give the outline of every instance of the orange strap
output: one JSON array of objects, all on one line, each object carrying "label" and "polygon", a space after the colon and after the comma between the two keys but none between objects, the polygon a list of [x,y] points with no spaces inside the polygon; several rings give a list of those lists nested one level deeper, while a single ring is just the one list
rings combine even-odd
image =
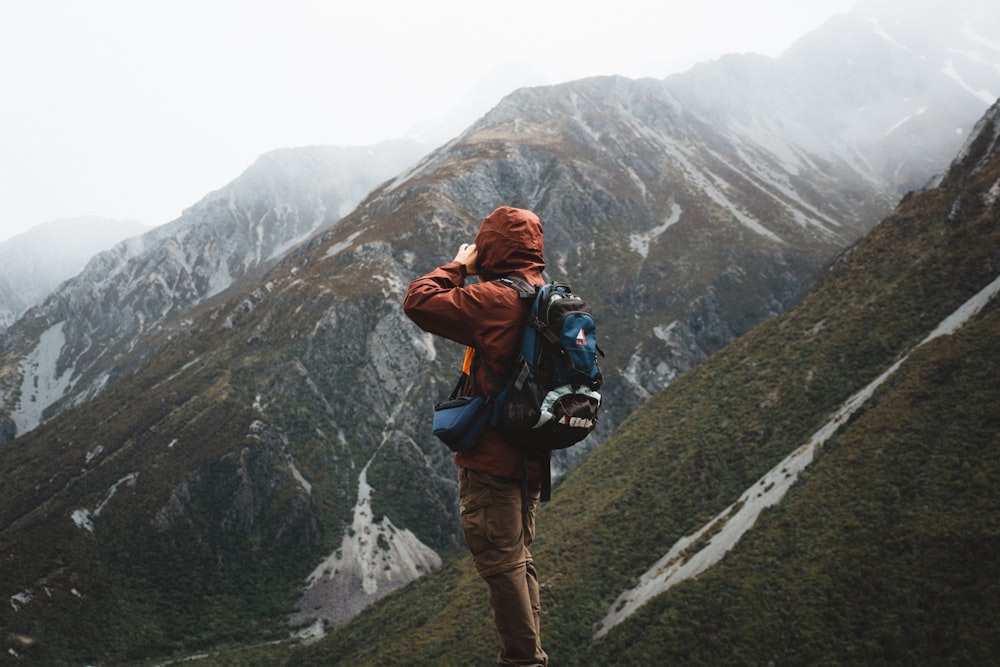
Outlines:
[{"label": "orange strap", "polygon": [[467,347],[463,363],[462,369],[463,373],[467,375],[471,375],[471,367],[472,361],[475,351],[473,347]]}]

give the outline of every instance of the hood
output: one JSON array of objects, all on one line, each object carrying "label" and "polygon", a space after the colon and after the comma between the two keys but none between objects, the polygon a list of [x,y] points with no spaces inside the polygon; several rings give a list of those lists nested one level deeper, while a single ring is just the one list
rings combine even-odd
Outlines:
[{"label": "hood", "polygon": [[543,250],[543,232],[541,222],[537,215],[531,211],[502,205],[485,218],[475,239],[478,254],[477,259],[478,274],[481,280],[487,281],[513,274],[527,275],[544,270],[545,265]]}]

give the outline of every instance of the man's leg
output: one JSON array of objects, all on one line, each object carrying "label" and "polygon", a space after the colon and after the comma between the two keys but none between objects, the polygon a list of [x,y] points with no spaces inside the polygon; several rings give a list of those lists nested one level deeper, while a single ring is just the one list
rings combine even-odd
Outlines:
[{"label": "man's leg", "polygon": [[500,665],[546,665],[547,657],[541,647],[539,629],[540,604],[537,577],[528,547],[534,536],[534,512],[540,489],[534,483],[529,490],[529,510],[527,515],[522,514],[521,481],[503,479],[481,473],[459,469],[459,486],[463,528],[479,574],[489,585],[489,598],[502,644],[499,660]]},{"label": "man's leg", "polygon": [[526,567],[527,582],[535,629],[536,637],[539,639],[538,646],[539,651],[541,651],[540,637],[541,633],[540,622],[540,611],[541,607],[537,574],[533,562],[529,560]]},{"label": "man's leg", "polygon": [[489,587],[489,598],[493,611],[494,621],[501,639],[502,645],[498,661],[498,665],[542,665],[546,663],[540,644],[536,618],[532,605],[532,598],[529,588],[525,565],[517,568],[498,573],[484,578]]}]

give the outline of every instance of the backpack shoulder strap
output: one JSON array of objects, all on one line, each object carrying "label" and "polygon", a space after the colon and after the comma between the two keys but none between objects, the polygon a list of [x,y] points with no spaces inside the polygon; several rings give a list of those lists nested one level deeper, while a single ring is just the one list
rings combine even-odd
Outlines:
[{"label": "backpack shoulder strap", "polygon": [[518,292],[519,297],[525,299],[534,299],[537,291],[536,287],[528,283],[518,276],[508,276],[495,280],[498,282]]},{"label": "backpack shoulder strap", "polygon": [[512,380],[519,391],[532,369],[530,365],[534,363],[538,327],[537,320],[538,296],[544,288],[532,285],[519,277],[513,275],[497,279],[496,281],[516,291],[521,301],[531,301],[532,306],[528,314],[528,324],[521,338],[520,351],[515,361],[512,373]]}]

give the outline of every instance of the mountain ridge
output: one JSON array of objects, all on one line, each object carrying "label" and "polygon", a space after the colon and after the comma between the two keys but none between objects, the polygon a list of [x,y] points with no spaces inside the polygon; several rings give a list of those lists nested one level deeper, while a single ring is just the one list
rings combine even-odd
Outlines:
[{"label": "mountain ridge", "polygon": [[[147,355],[155,350],[164,326],[181,324],[202,302],[232,288],[240,290],[257,280],[283,253],[323,227],[332,224],[373,186],[416,158],[425,149],[417,143],[400,141],[359,148],[315,147],[276,150],[259,158],[240,178],[203,198],[177,219],[94,257],[81,273],[28,312],[8,332],[0,347],[7,362],[0,375],[0,405],[5,406],[7,427],[23,434],[68,406],[82,403],[102,392],[109,382],[135,369],[136,350]],[[40,365],[32,359],[49,357],[49,363]],[[45,340],[54,341],[55,349],[46,349]],[[298,202],[310,202],[300,210]]]},{"label": "mountain ridge", "polygon": [[62,282],[80,271],[93,254],[106,249],[125,238],[138,235],[149,228],[136,222],[112,220],[94,217],[78,217],[57,219],[0,242],[0,332],[6,329],[28,308],[39,302]]}]

